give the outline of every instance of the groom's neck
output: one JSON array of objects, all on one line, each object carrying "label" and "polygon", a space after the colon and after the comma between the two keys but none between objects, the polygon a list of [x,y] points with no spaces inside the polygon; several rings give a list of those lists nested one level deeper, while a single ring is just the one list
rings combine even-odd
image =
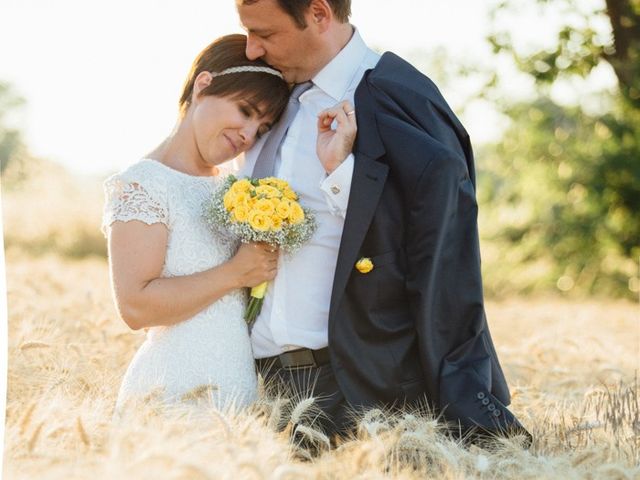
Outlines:
[{"label": "groom's neck", "polygon": [[348,23],[335,23],[325,33],[326,36],[324,46],[318,53],[318,60],[316,63],[316,68],[314,72],[312,72],[311,78],[315,77],[323,68],[335,58],[338,54],[350,41],[355,31],[354,27]]}]

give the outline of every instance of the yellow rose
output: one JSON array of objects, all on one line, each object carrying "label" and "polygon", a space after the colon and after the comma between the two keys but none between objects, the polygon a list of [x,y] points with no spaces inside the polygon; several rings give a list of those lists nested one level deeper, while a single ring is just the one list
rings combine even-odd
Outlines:
[{"label": "yellow rose", "polygon": [[291,213],[291,203],[289,200],[283,199],[285,200],[281,200],[275,208],[276,214],[283,220],[288,218]]},{"label": "yellow rose", "polygon": [[223,203],[226,210],[230,211],[233,207],[236,201],[235,194],[230,188],[230,190],[226,192],[223,198]]},{"label": "yellow rose", "polygon": [[233,219],[237,222],[244,222],[246,221],[248,216],[249,210],[245,205],[237,205],[233,210]]},{"label": "yellow rose", "polygon": [[264,198],[262,199],[258,199],[255,203],[253,209],[265,215],[270,216],[274,214],[275,208],[273,204],[269,199]]},{"label": "yellow rose", "polygon": [[304,212],[301,206],[295,202],[291,202],[291,210],[288,218],[289,218],[290,223],[295,224],[301,223],[305,217]]},{"label": "yellow rose", "polygon": [[249,209],[253,209],[258,199],[259,198],[255,197],[248,196],[246,200],[246,205]]},{"label": "yellow rose", "polygon": [[362,257],[356,262],[355,266],[356,268],[359,272],[364,274],[368,273],[373,270],[374,266],[374,265],[370,258],[366,257]]},{"label": "yellow rose", "polygon": [[268,185],[273,186],[279,189],[284,189],[282,188],[288,187],[288,182],[282,179],[280,179],[276,177],[269,177],[262,179],[258,182],[262,185]]},{"label": "yellow rose", "polygon": [[239,192],[247,193],[254,188],[252,184],[246,179],[241,179],[233,183],[230,189],[232,191],[235,193],[241,193]]},{"label": "yellow rose", "polygon": [[272,224],[272,230],[279,230],[282,228],[283,220],[281,217],[276,214],[270,217]]},{"label": "yellow rose", "polygon": [[235,193],[235,198],[234,205],[236,206],[243,205],[247,206],[250,195],[246,192],[240,192],[236,194]]},{"label": "yellow rose", "polygon": [[288,199],[296,201],[298,198],[297,194],[292,190],[288,188],[287,188],[283,190],[283,196]]},{"label": "yellow rose", "polygon": [[261,185],[255,189],[255,193],[266,198],[278,198],[282,196],[281,192],[276,188],[272,186],[268,185]]},{"label": "yellow rose", "polygon": [[277,181],[275,185],[278,189],[282,191],[290,189],[289,184],[287,181],[281,179],[277,179]]},{"label": "yellow rose", "polygon": [[266,177],[258,180],[259,185],[273,185],[278,179],[275,177]]},{"label": "yellow rose", "polygon": [[248,214],[248,222],[252,228],[258,231],[268,231],[272,226],[272,222],[270,217],[266,215],[259,211],[253,210]]}]

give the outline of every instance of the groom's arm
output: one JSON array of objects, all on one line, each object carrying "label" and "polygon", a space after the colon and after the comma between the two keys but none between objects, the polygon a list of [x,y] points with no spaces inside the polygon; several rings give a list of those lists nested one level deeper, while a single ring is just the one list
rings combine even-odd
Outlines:
[{"label": "groom's arm", "polygon": [[464,158],[449,150],[436,148],[431,150],[429,159],[416,184],[409,213],[407,245],[407,287],[418,336],[420,356],[430,399],[447,420],[460,423],[464,430],[477,427],[495,433],[502,433],[508,430],[525,433],[518,421],[505,406],[509,404],[509,395],[490,337],[484,313],[475,191]]},{"label": "groom's arm", "polygon": [[419,338],[420,356],[431,398],[440,407],[440,371],[445,357],[457,347],[480,334],[485,327],[477,227],[477,206],[474,189],[468,174],[464,159],[445,149],[427,145],[429,158],[416,183],[408,216],[407,255],[407,285],[412,313]]}]

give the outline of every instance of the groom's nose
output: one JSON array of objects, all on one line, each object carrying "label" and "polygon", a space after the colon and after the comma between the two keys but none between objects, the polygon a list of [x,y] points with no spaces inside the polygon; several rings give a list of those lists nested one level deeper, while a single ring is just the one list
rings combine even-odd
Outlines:
[{"label": "groom's nose", "polygon": [[254,35],[250,33],[247,36],[246,52],[245,52],[248,59],[253,60],[257,59],[263,56],[266,52],[259,39]]}]

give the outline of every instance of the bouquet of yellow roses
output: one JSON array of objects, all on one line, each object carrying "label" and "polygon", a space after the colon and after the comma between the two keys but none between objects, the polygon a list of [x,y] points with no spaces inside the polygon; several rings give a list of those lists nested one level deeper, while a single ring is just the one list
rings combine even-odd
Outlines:
[{"label": "bouquet of yellow roses", "polygon": [[[316,228],[316,222],[313,213],[299,204],[297,195],[285,180],[272,177],[260,179],[238,179],[231,174],[216,191],[212,200],[205,210],[205,219],[212,228],[223,228],[243,242],[265,242],[286,252],[291,252],[299,248],[310,239]],[[245,315],[245,319],[250,326],[260,313],[267,287],[267,281],[252,288],[250,299]]]}]

